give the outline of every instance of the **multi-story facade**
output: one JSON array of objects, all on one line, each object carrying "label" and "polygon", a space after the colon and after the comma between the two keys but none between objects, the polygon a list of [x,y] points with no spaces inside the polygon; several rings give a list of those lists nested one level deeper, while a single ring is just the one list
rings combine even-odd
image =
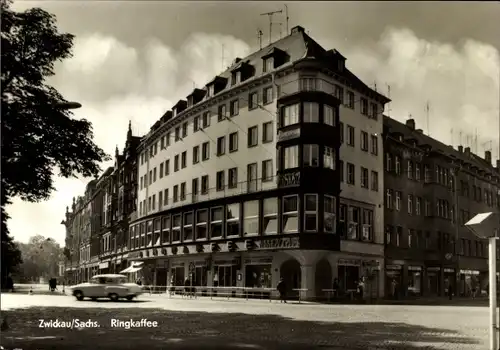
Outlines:
[{"label": "multi-story facade", "polygon": [[138,147],[138,217],[130,226],[128,260],[143,260],[145,282],[158,285],[182,284],[189,275],[196,286],[227,286],[274,287],[282,276],[291,288],[307,288],[307,297],[320,296],[321,289],[330,288],[335,277],[343,289],[353,289],[357,280],[369,274],[371,291],[379,296],[383,291],[383,180],[383,154],[379,150],[383,128],[381,114],[388,99],[363,84],[345,65],[345,58],[335,50],[327,51],[306,35],[302,27],[294,27],[290,35],[243,59],[237,59],[231,67],[208,83],[205,89],[195,89],[185,100],[181,100],[156,123]]},{"label": "multi-story facade", "polygon": [[500,206],[500,182],[499,163],[495,168],[491,162],[491,152],[485,151],[484,159],[472,153],[470,149],[459,146],[457,150],[425,135],[416,127],[414,119],[408,119],[405,124],[384,116],[385,154],[385,212],[386,292],[387,296],[403,297],[413,295],[443,295],[450,284],[457,295],[468,295],[473,289],[484,290],[487,284],[487,241],[476,238],[464,225],[467,221],[480,212],[497,211]]}]

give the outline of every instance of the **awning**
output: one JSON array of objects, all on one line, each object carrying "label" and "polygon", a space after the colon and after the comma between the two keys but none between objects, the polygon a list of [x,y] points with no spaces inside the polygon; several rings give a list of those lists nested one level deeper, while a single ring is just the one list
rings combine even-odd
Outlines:
[{"label": "awning", "polygon": [[143,267],[139,267],[129,266],[129,267],[119,272],[122,273],[133,273],[141,270],[142,268]]}]

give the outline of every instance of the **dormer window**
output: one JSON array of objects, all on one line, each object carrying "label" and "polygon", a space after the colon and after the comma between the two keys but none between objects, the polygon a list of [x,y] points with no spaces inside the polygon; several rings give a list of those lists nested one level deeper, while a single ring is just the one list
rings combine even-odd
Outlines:
[{"label": "dormer window", "polygon": [[241,81],[241,71],[237,70],[239,71],[233,72],[232,79],[232,85],[239,84]]},{"label": "dormer window", "polygon": [[338,60],[338,69],[339,71],[343,71],[343,70],[345,66],[345,62],[342,60]]},{"label": "dormer window", "polygon": [[177,108],[175,108],[171,111],[173,112],[173,116],[174,118],[177,114]]},{"label": "dormer window", "polygon": [[214,95],[214,85],[212,84],[213,85],[209,85],[208,88],[207,97],[210,97]]},{"label": "dormer window", "polygon": [[263,72],[271,72],[274,68],[274,59],[273,57],[269,57],[265,59],[264,58]]},{"label": "dormer window", "polygon": [[191,97],[188,97],[187,102],[187,106],[189,107],[193,106],[194,103],[193,102],[194,99],[193,96],[189,96]]}]

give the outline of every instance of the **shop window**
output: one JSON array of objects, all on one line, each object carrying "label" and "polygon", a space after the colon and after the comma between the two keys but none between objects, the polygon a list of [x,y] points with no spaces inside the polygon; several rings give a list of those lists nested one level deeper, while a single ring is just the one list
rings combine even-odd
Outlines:
[{"label": "shop window", "polygon": [[318,225],[318,214],[317,216],[318,201],[317,194],[305,194],[304,221],[304,230],[307,232],[313,232],[317,231]]},{"label": "shop window", "polygon": [[193,212],[187,212],[189,213],[184,213],[183,230],[183,235],[184,241],[191,241],[193,238],[193,221],[194,217],[193,216]]},{"label": "shop window", "polygon": [[272,273],[271,264],[267,265],[246,265],[245,270],[245,287],[254,288],[272,288]]},{"label": "shop window", "polygon": [[236,274],[237,266],[215,266],[214,271],[214,286],[219,287],[232,287],[236,286]]},{"label": "shop window", "polygon": [[182,218],[180,214],[178,214],[173,216],[172,229],[172,242],[180,242],[181,238],[181,220]]},{"label": "shop window", "polygon": [[318,167],[319,165],[319,146],[317,145],[304,145],[303,148],[303,166],[314,167]]},{"label": "shop window", "polygon": [[208,214],[208,210],[206,209],[201,209],[203,210],[198,210],[196,215],[196,239],[199,240],[203,240],[207,238],[207,234]]},{"label": "shop window", "polygon": [[165,245],[165,243],[170,243],[170,216],[166,217],[163,217],[162,220],[162,241]]},{"label": "shop window", "polygon": [[287,196],[283,197],[283,216],[282,214],[283,222],[283,233],[293,233],[298,231],[298,195],[293,195],[291,196]]},{"label": "shop window", "polygon": [[259,201],[249,201],[244,203],[243,213],[244,215],[244,225],[243,229],[244,231],[244,235],[254,235],[258,234],[259,216]]},{"label": "shop window", "polygon": [[318,123],[319,121],[319,107],[318,103],[314,102],[304,102],[303,105],[303,122],[306,123]]},{"label": "shop window", "polygon": [[359,239],[360,221],[360,209],[356,207],[349,207],[349,220],[347,236],[348,239],[355,240]]},{"label": "shop window", "polygon": [[336,232],[336,228],[335,224],[336,222],[335,218],[336,216],[336,212],[335,197],[326,195],[324,197],[324,231],[328,233],[334,233]]},{"label": "shop window", "polygon": [[277,198],[267,198],[263,200],[263,213],[264,211],[263,230],[264,234],[277,234],[278,228],[278,223],[277,219],[278,211],[278,202]]},{"label": "shop window", "polygon": [[239,203],[235,203],[233,204],[227,205],[226,218],[227,232],[227,236],[239,236],[240,232],[240,226],[239,222],[240,218],[240,205]]},{"label": "shop window", "polygon": [[153,242],[154,240],[154,245],[157,246],[161,244],[161,219],[155,219],[154,222],[154,235]]},{"label": "shop window", "polygon": [[211,211],[210,232],[211,238],[221,238],[223,234],[223,229],[222,225],[223,219],[223,209],[222,207],[218,207],[216,208],[212,208]]},{"label": "shop window", "polygon": [[360,270],[359,266],[350,266],[338,265],[338,274],[339,288],[342,292],[346,293],[357,292],[357,283],[360,277]]},{"label": "shop window", "polygon": [[281,127],[285,127],[289,125],[297,124],[299,121],[299,104],[295,104],[293,105],[287,106],[282,109]]},{"label": "shop window", "polygon": [[192,273],[192,278],[194,287],[195,286],[207,286],[207,276],[206,267],[202,266],[197,266]]},{"label": "shop window", "polygon": [[170,283],[172,286],[172,284],[176,286],[183,286],[185,278],[184,277],[185,271],[184,266],[179,266],[171,269],[171,279]]}]

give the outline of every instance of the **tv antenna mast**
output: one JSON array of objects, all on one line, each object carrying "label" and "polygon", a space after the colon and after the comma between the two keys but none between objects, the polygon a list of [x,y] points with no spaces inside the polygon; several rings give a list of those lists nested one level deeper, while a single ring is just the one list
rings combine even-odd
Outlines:
[{"label": "tv antenna mast", "polygon": [[[387,105],[387,116],[390,117],[391,110],[390,106],[391,108],[390,101]],[[387,85],[388,96],[387,96],[390,100],[391,94],[391,88],[389,84],[385,84]]]},{"label": "tv antenna mast", "polygon": [[427,132],[428,136],[430,136],[430,132],[429,117],[430,109],[429,102],[427,101],[425,110],[426,112],[426,116]]},{"label": "tv antenna mast", "polygon": [[289,23],[288,8],[286,4],[283,6],[285,7],[286,21],[286,35],[289,35]]},{"label": "tv antenna mast", "polygon": [[272,16],[275,14],[282,13],[283,11],[284,10],[281,10],[277,11],[273,11],[261,14],[261,16],[267,15],[269,18],[269,30],[270,28],[269,35],[269,44],[273,43],[272,42],[272,24],[273,24],[272,20]]},{"label": "tv antenna mast", "polygon": [[259,42],[259,49],[262,49],[262,42],[263,32],[259,29],[258,28],[257,35]]},{"label": "tv antenna mast", "polygon": [[222,70],[224,70],[224,58],[225,60],[224,53],[224,44],[222,44],[222,48],[221,61]]}]

